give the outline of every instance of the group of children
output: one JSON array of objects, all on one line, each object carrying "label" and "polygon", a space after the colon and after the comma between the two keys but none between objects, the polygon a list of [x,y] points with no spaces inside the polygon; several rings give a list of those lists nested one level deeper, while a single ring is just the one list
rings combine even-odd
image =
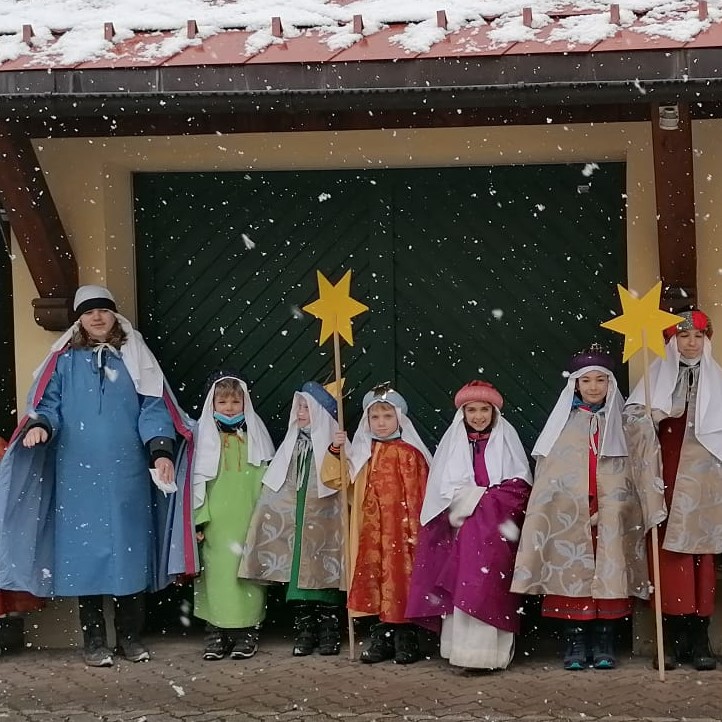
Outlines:
[{"label": "group of children", "polygon": [[[666,669],[690,662],[698,671],[716,668],[707,633],[715,602],[715,554],[722,553],[722,368],[712,359],[710,319],[700,311],[684,312],[682,322],[667,331],[666,355],[650,366],[648,395],[641,382],[625,403],[617,387],[611,355],[596,346],[571,357],[567,381],[531,453],[537,463],[533,476],[517,432],[503,416],[504,397],[489,383],[475,379],[454,395],[456,412],[433,457],[410,421],[406,400],[387,383],[364,395],[362,419],[351,441],[339,429],[335,396],[316,382],[307,382],[293,397],[287,433],[277,452],[240,375],[224,370],[211,376],[198,423],[191,422],[178,407],[155,358],[103,286],[83,286],[73,302],[78,319],[54,345],[36,374],[27,408],[0,467],[0,613],[34,610],[49,596],[78,596],[86,664],[109,667],[117,653],[134,662],[150,658],[140,639],[143,591],[162,589],[173,578],[194,576],[194,614],[207,623],[204,659],[249,658],[257,652],[269,584],[282,584],[294,618],[293,655],[338,655],[344,614],[373,620],[360,661],[408,664],[420,660],[419,628],[439,634],[441,655],[457,667],[486,670],[507,668],[513,657],[524,595],[542,596],[542,615],[564,623],[564,668],[571,670],[615,667],[615,622],[631,614],[633,599],[660,594],[664,621]],[[651,589],[649,530],[659,526],[661,582]],[[102,605],[106,594],[115,598],[116,650],[110,650]]]},{"label": "group of children", "polygon": [[[612,357],[597,346],[574,355],[569,365],[567,382],[532,452],[537,465],[533,476],[516,430],[502,415],[503,395],[489,383],[471,380],[453,398],[457,411],[433,458],[413,426],[404,397],[385,383],[365,394],[360,424],[350,443],[338,426],[335,397],[312,381],[294,395],[286,438],[276,453],[241,378],[227,372],[211,382],[196,433],[196,457],[193,468],[196,531],[201,551],[201,572],[195,581],[195,615],[209,623],[204,658],[246,658],[257,651],[268,583],[283,583],[294,615],[293,655],[340,653],[343,601],[351,617],[373,617],[374,623],[360,661],[408,664],[420,659],[419,626],[439,633],[441,655],[453,665],[475,669],[503,669],[511,663],[524,593],[543,596],[542,616],[564,621],[564,668],[614,668],[615,622],[631,614],[633,598],[651,597],[648,530],[660,523],[661,594],[667,645],[664,665],[669,669],[688,661],[699,671],[716,667],[707,636],[715,595],[714,555],[722,551],[722,368],[711,358],[711,322],[701,310],[683,313],[684,321],[668,330],[666,358],[655,361],[650,369],[651,415],[645,411],[644,388],[635,388],[626,405],[617,387]],[[350,574],[345,570],[342,487],[348,477]]]}]

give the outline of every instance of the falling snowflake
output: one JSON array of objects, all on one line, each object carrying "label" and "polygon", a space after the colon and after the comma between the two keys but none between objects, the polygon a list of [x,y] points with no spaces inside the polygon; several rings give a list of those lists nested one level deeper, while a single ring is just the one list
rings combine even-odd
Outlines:
[{"label": "falling snowflake", "polygon": [[256,245],[250,238],[247,234],[243,233],[242,232],[241,237],[245,246],[247,250],[253,250],[256,246]]},{"label": "falling snowflake", "polygon": [[498,526],[499,530],[503,538],[508,541],[514,542],[518,541],[520,533],[519,527],[510,519],[507,519]]}]

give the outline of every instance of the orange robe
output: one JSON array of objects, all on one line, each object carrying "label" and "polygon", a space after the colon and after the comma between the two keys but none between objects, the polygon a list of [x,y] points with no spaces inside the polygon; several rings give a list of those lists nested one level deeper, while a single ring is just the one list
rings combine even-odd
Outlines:
[{"label": "orange robe", "polygon": [[[408,623],[405,614],[420,524],[419,519],[425,493],[429,467],[420,451],[400,439],[389,441],[372,443],[372,456],[354,480],[351,527],[352,580],[347,607],[353,616],[373,615],[388,623]],[[333,467],[339,468],[338,460],[329,454],[324,464],[323,479],[327,485],[338,488],[338,473],[329,473]]]},{"label": "orange robe", "polygon": [[[30,594],[25,592],[17,592],[4,590],[0,590],[0,617],[12,612],[26,612],[38,610],[43,606],[42,601]],[[7,442],[0,436],[0,458],[1,460],[8,447]]]}]

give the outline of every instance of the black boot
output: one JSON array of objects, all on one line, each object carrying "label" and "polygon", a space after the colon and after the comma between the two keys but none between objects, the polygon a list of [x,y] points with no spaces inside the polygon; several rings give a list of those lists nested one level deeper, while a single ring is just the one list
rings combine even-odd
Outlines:
[{"label": "black boot", "polygon": [[142,594],[116,597],[115,602],[115,612],[116,642],[117,650],[128,660],[132,662],[148,661],[150,657],[149,650],[141,643],[141,634],[145,619],[144,598]]},{"label": "black boot", "polygon": [[395,648],[394,662],[398,664],[411,664],[420,660],[422,656],[419,649],[418,630],[414,625],[410,624],[397,625],[394,644]]},{"label": "black boot", "polygon": [[204,640],[204,646],[203,659],[213,661],[222,659],[230,652],[233,642],[228,635],[227,631],[207,623],[206,630],[206,634]]},{"label": "black boot", "polygon": [[690,617],[689,622],[691,634],[692,648],[692,664],[697,671],[708,671],[716,669],[717,664],[716,659],[711,650],[708,637],[709,617],[700,617],[695,615]]},{"label": "black boot", "polygon": [[253,626],[236,630],[232,630],[229,635],[232,640],[232,646],[230,654],[231,659],[247,659],[253,657],[258,650],[258,645],[260,633],[260,626]]},{"label": "black boot", "polygon": [[317,642],[317,626],[314,606],[308,602],[300,602],[295,605],[294,620],[294,639],[293,656],[306,656],[312,654]]},{"label": "black boot", "polygon": [[113,653],[108,647],[105,621],[103,609],[103,596],[98,595],[94,596],[79,596],[79,616],[83,633],[84,649],[84,660],[86,665],[94,667],[109,667],[113,665]]},{"label": "black boot", "polygon": [[340,611],[339,607],[331,605],[319,604],[317,607],[318,631],[318,642],[319,654],[323,656],[330,656],[339,654],[341,646]]},{"label": "black boot", "polygon": [[370,646],[360,656],[361,662],[369,664],[377,663],[394,658],[395,654],[395,646],[394,641],[395,633],[393,624],[379,623],[372,627],[371,631]]},{"label": "black boot", "polygon": [[599,620],[594,623],[592,631],[592,655],[593,665],[595,669],[614,669],[616,666],[616,659],[614,646],[615,638],[615,629],[612,621],[605,621]]},{"label": "black boot", "polygon": [[[688,648],[688,636],[685,617],[673,615],[663,615],[664,653],[664,669],[668,671],[676,669],[686,656]],[[657,650],[655,649],[653,661],[653,668],[658,670],[659,666]]]},{"label": "black boot", "polygon": [[585,669],[587,666],[587,660],[586,631],[582,622],[576,621],[570,621],[565,627],[565,649],[563,665],[565,670],[571,670],[576,671]]}]

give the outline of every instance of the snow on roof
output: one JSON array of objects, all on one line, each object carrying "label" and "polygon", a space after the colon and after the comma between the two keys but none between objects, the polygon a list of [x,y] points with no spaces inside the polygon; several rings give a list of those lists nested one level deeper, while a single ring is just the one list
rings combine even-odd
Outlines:
[{"label": "snow on roof", "polygon": [[[261,53],[268,47],[302,35],[313,35],[331,51],[341,51],[392,26],[399,31],[389,35],[387,40],[410,54],[425,53],[451,35],[462,45],[442,55],[478,50],[507,44],[533,41],[586,50],[622,32],[638,37],[641,48],[649,38],[665,38],[682,44],[694,40],[699,34],[722,21],[722,0],[621,0],[614,5],[596,0],[169,0],[0,0],[0,64],[28,56],[28,66],[47,68],[72,67],[80,63],[117,56],[117,44],[139,38],[139,43],[131,44],[138,62],[170,57],[217,34],[233,29],[243,29],[246,57]],[[197,32],[188,33],[188,21],[196,22]]]}]

